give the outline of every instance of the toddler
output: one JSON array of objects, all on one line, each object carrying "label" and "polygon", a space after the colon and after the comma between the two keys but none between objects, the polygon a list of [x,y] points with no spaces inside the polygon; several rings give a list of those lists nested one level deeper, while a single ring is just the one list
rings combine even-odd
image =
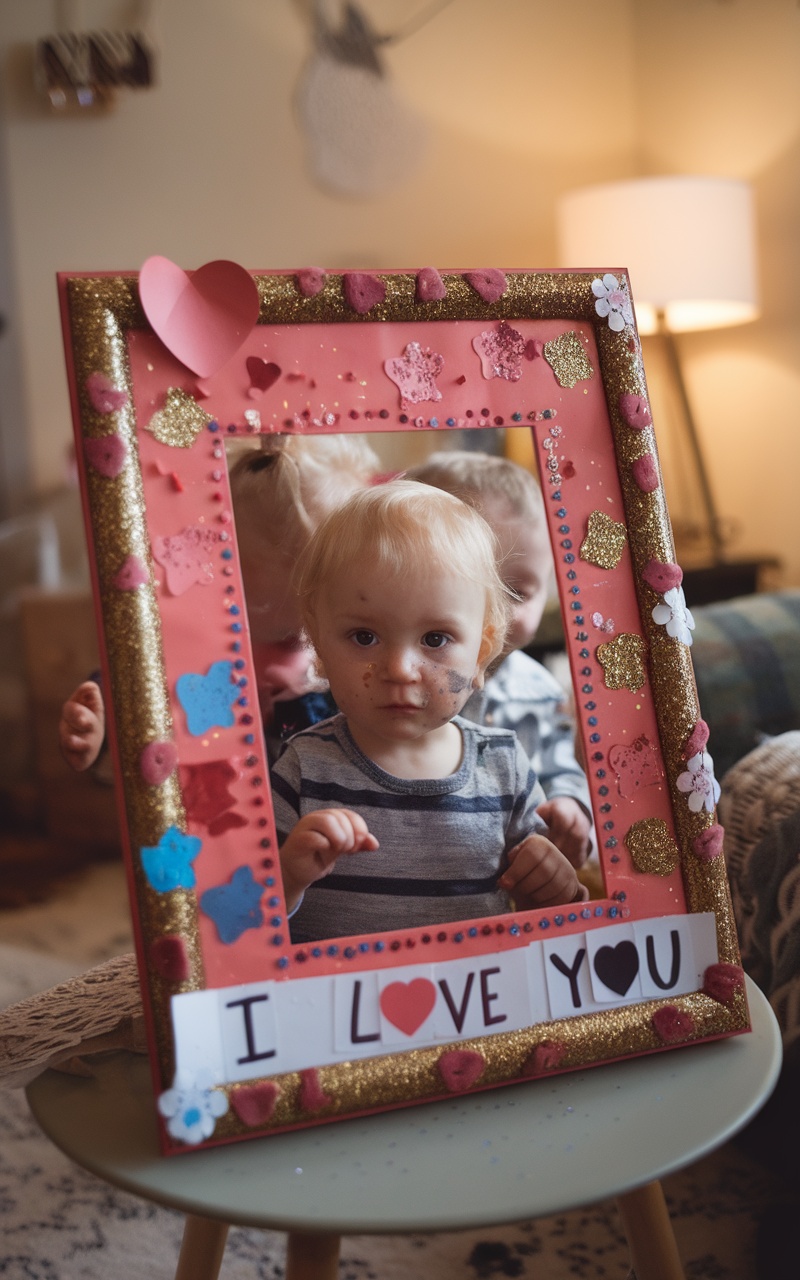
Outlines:
[{"label": "toddler", "polygon": [[514,729],[527,752],[546,798],[537,810],[548,826],[550,837],[576,868],[584,864],[590,851],[592,830],[590,798],[586,778],[575,757],[574,726],[565,709],[565,694],[558,681],[539,663],[522,651],[535,637],[547,598],[552,562],[540,488],[534,477],[522,467],[503,458],[468,450],[433,453],[427,462],[407,472],[408,477],[449,492],[478,510],[493,529],[499,543],[499,569],[505,585],[513,592],[512,617],[501,656],[489,672],[484,687],[474,692],[463,709],[463,716],[480,723]]},{"label": "toddler", "polygon": [[298,559],[295,583],[306,626],[340,713],[292,737],[272,771],[272,787],[284,886],[294,942],[493,915],[510,909],[509,896],[518,910],[580,900],[586,896],[571,864],[547,837],[545,824],[535,811],[544,798],[525,752],[510,729],[481,727],[458,716],[470,694],[482,686],[486,667],[503,651],[511,599],[497,572],[494,536],[483,518],[464,502],[431,487],[403,480],[359,492],[324,520]]},{"label": "toddler", "polygon": [[[269,755],[276,756],[285,736],[331,714],[336,709],[326,688],[312,673],[313,654],[301,634],[300,614],[290,581],[295,561],[322,517],[357,489],[369,483],[378,466],[377,458],[362,436],[346,435],[263,437],[259,448],[242,450],[229,473],[255,668],[255,675]],[[58,737],[64,758],[75,770],[86,770],[96,761],[104,741],[105,723],[103,695],[94,679],[83,682],[63,704]]]}]

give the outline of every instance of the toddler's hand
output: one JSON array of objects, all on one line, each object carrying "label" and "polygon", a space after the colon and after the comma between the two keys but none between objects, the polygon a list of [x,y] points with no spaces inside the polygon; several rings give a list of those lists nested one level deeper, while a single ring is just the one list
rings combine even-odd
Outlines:
[{"label": "toddler's hand", "polygon": [[590,851],[592,826],[590,820],[576,799],[566,796],[558,796],[546,801],[538,807],[537,812],[547,824],[549,837],[576,869],[582,866],[586,861]]},{"label": "toddler's hand", "polygon": [[509,865],[499,880],[499,886],[510,894],[518,911],[582,901],[588,897],[588,892],[579,882],[573,867],[561,851],[547,837],[533,833],[508,852]]},{"label": "toddler's hand", "polygon": [[298,820],[280,850],[282,873],[287,910],[291,911],[307,886],[328,874],[336,861],[342,854],[379,849],[378,841],[369,831],[364,820],[359,814],[347,809],[322,809],[307,814]]},{"label": "toddler's hand", "polygon": [[93,681],[86,681],[76,688],[63,705],[58,729],[60,749],[67,763],[76,771],[86,770],[95,762],[100,752],[105,737],[105,718],[103,698],[99,686]]}]

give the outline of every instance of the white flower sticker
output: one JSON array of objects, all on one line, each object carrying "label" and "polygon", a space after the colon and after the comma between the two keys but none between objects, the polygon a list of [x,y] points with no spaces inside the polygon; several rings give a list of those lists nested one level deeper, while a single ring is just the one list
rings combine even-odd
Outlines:
[{"label": "white flower sticker", "polygon": [[655,623],[666,627],[667,634],[688,646],[692,645],[692,637],[691,632],[695,626],[694,618],[686,604],[682,586],[676,586],[665,592],[663,598],[663,602],[654,608],[651,615]]},{"label": "white flower sticker", "polygon": [[626,284],[621,284],[613,274],[607,273],[601,279],[597,278],[592,282],[592,291],[597,300],[595,304],[596,313],[602,318],[608,318],[609,327],[616,332],[621,332],[629,325],[633,326],[633,311]]},{"label": "white flower sticker", "polygon": [[714,777],[712,757],[705,751],[692,756],[687,762],[687,770],[677,777],[677,787],[682,792],[688,794],[688,807],[694,814],[704,808],[707,812],[712,813],[720,795],[720,786]]},{"label": "white flower sticker", "polygon": [[228,1111],[228,1099],[222,1092],[211,1088],[212,1078],[208,1072],[202,1072],[193,1077],[186,1073],[179,1073],[172,1088],[161,1094],[158,1100],[158,1110],[167,1120],[167,1130],[173,1138],[191,1145],[196,1145],[209,1138],[214,1131],[216,1119]]}]

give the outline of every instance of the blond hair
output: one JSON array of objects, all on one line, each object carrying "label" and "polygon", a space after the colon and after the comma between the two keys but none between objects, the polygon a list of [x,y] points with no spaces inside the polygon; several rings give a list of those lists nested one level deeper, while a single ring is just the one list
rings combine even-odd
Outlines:
[{"label": "blond hair", "polygon": [[321,519],[355,489],[368,483],[379,467],[377,456],[362,437],[346,434],[262,437],[258,447],[242,451],[230,469],[230,485],[240,547],[255,556],[265,549],[280,548],[292,559],[298,554]]},{"label": "blond hair", "polygon": [[324,519],[297,560],[293,581],[309,635],[314,639],[317,600],[324,585],[345,571],[356,573],[366,564],[368,571],[396,575],[422,573],[426,564],[450,568],[454,574],[484,587],[486,595],[484,629],[492,647],[485,660],[485,666],[501,653],[510,619],[512,595],[499,577],[496,562],[496,539],[492,529],[474,508],[440,489],[403,479],[357,492]]},{"label": "blond hair", "polygon": [[525,468],[505,458],[476,451],[454,450],[435,452],[423,463],[406,471],[407,478],[441,489],[459,498],[484,513],[484,508],[494,500],[504,504],[512,517],[538,521],[543,518],[544,510],[540,487],[534,476]]}]

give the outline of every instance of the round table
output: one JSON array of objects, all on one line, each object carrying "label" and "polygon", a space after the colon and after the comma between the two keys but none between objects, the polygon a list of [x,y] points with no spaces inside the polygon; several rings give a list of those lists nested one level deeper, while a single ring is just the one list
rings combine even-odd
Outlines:
[{"label": "round table", "polygon": [[683,1275],[658,1179],[708,1154],[742,1128],[760,1110],[776,1083],[782,1058],[778,1024],[764,995],[747,980],[753,1030],[749,1034],[447,1100],[165,1158],[160,1155],[149,1067],[144,1057],[120,1053],[97,1059],[91,1080],[48,1071],[28,1085],[29,1104],[41,1128],[64,1153],[101,1178],[142,1198],[185,1212],[187,1221],[177,1280],[216,1280],[230,1223],[289,1232],[287,1280],[335,1277],[340,1235],[446,1231],[525,1220],[616,1196],[639,1280],[675,1280]]}]

